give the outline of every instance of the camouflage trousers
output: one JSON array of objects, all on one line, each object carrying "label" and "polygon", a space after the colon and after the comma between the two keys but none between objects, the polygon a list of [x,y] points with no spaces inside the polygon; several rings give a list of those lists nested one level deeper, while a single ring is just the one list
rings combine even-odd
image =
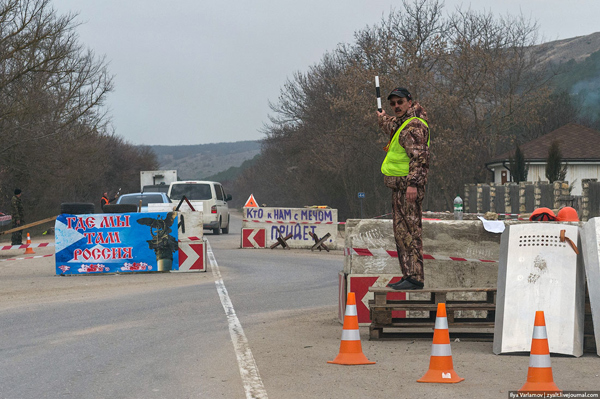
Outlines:
[{"label": "camouflage trousers", "polygon": [[[14,232],[13,231],[11,238],[11,245],[21,245],[23,244],[22,239],[22,230]],[[21,225],[17,225],[13,220],[12,225],[13,228],[20,226]]]},{"label": "camouflage trousers", "polygon": [[400,267],[404,277],[409,277],[420,282],[424,282],[423,257],[422,220],[422,205],[425,189],[422,187],[417,188],[417,198],[415,202],[407,202],[405,196],[408,185],[406,177],[393,177],[385,176],[385,185],[392,189],[393,221],[393,226],[395,239]]}]

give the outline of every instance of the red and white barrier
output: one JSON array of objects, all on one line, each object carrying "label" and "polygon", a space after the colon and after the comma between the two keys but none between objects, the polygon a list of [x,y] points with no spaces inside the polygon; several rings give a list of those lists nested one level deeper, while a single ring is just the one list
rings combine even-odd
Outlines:
[{"label": "red and white barrier", "polygon": [[[363,248],[344,248],[344,255],[347,256],[355,255],[360,256],[383,256],[397,258],[398,256],[397,251],[387,250],[380,248],[375,249]],[[497,260],[489,260],[468,258],[447,256],[443,255],[436,255],[424,254],[422,259],[435,260],[465,261],[474,262],[497,263]]]},{"label": "red and white barrier", "polygon": [[30,244],[14,245],[6,246],[2,246],[1,245],[0,250],[7,250],[22,249],[38,247],[50,247],[56,245],[53,243],[38,243],[32,244],[34,243]]},{"label": "red and white barrier", "polygon": [[41,255],[29,257],[15,258],[4,259],[0,259],[0,262],[7,261],[27,260],[31,259],[42,258],[53,256],[55,255],[53,254],[49,254],[45,255]]}]

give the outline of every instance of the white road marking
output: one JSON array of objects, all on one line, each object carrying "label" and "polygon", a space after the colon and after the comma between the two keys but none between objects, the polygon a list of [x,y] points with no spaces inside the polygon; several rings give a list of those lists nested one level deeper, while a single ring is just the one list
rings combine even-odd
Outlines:
[{"label": "white road marking", "polygon": [[267,399],[268,397],[261,378],[254,358],[240,322],[236,314],[221,276],[215,257],[209,242],[207,242],[207,253],[212,273],[215,278],[215,284],[228,320],[230,334],[234,347],[242,380],[246,394],[246,399]]}]

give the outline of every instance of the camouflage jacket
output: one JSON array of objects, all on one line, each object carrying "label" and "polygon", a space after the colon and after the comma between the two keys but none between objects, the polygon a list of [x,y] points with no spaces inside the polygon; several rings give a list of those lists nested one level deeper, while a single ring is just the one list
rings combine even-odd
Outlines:
[{"label": "camouflage jacket", "polygon": [[11,202],[12,212],[11,210],[12,219],[15,220],[19,219],[18,220],[22,221],[24,217],[24,211],[21,199],[22,198],[15,196],[12,197]]},{"label": "camouflage jacket", "polygon": [[[405,150],[410,159],[409,164],[408,185],[416,187],[424,187],[427,182],[427,177],[429,166],[430,151],[427,142],[429,138],[429,130],[423,123],[418,120],[412,120],[399,135],[399,143]],[[407,119],[414,117],[418,117],[428,122],[426,111],[417,102],[413,102],[413,105],[403,117],[385,115],[378,118],[379,125],[385,133],[389,134],[390,142],[396,132]]]}]

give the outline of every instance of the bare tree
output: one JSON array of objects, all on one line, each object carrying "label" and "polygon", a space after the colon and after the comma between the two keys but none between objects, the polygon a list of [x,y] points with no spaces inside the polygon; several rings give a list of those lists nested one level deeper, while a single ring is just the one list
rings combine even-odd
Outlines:
[{"label": "bare tree", "polygon": [[50,0],[1,0],[0,6],[0,208],[5,209],[15,186],[24,189],[29,214],[55,214],[61,202],[95,200],[110,183],[137,188],[140,168],[155,167],[157,159],[154,155],[125,142],[110,131],[110,119],[104,107],[105,96],[114,88],[105,58],[99,58],[81,44],[76,32],[78,25],[75,14],[60,15],[52,8]]},{"label": "bare tree", "polygon": [[105,61],[96,59],[90,50],[85,50],[77,40],[75,14],[60,16],[50,7],[50,0],[5,0],[0,9],[0,29],[2,33],[0,40],[0,99],[2,106],[0,113],[1,132],[3,140],[0,149],[1,154],[22,143],[58,135],[75,122],[84,123],[91,128],[100,128],[107,121],[105,112],[101,108],[106,94],[112,90],[112,80]]},{"label": "bare tree", "polygon": [[285,187],[291,194],[276,197],[303,205],[329,198],[340,211],[340,217],[356,216],[358,212],[357,191],[367,191],[367,215],[376,216],[389,210],[389,191],[383,186],[380,165],[386,153],[381,149],[389,139],[380,132],[376,124],[373,76],[379,75],[384,94],[399,86],[408,87],[413,95],[428,111],[431,131],[431,171],[424,208],[438,210],[451,209],[454,196],[467,183],[483,181],[489,176],[484,164],[500,149],[515,142],[517,132],[528,131],[544,121],[539,109],[548,101],[551,92],[547,87],[548,75],[538,67],[540,54],[529,50],[536,42],[537,25],[521,16],[500,18],[491,14],[459,9],[444,17],[442,2],[435,0],[404,0],[402,10],[393,11],[378,24],[356,32],[354,43],[341,45],[304,73],[297,72],[284,86],[278,103],[272,105],[271,124],[265,127],[266,138],[262,158],[248,174],[271,166],[279,176],[270,175],[269,182],[282,177],[281,182],[268,188]]}]

